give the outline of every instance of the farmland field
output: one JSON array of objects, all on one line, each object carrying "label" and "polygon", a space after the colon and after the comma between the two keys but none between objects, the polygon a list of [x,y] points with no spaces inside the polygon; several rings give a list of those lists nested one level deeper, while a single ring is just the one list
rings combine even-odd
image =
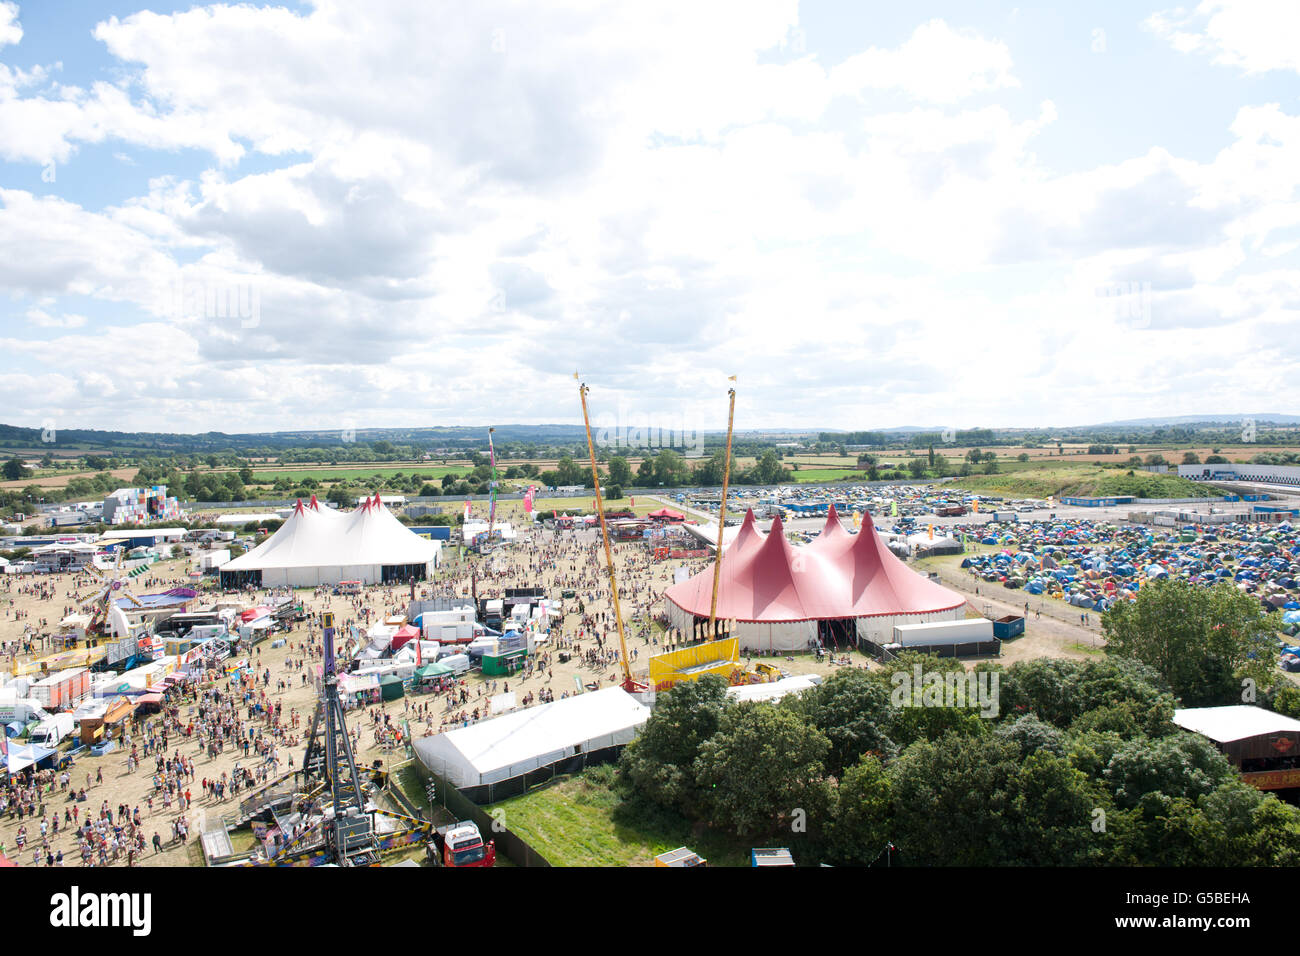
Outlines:
[{"label": "farmland field", "polygon": [[1070,467],[1040,468],[1007,474],[977,475],[957,479],[951,484],[967,490],[1004,493],[1020,497],[1041,497],[1066,495],[1133,495],[1139,497],[1201,497],[1218,496],[1221,492],[1176,476],[1141,472],[1130,475],[1122,471],[1081,464]]},{"label": "farmland field", "polygon": [[801,465],[800,469],[792,474],[793,480],[797,482],[812,482],[835,481],[852,477],[865,479],[865,475],[862,471],[852,468],[809,468]]}]

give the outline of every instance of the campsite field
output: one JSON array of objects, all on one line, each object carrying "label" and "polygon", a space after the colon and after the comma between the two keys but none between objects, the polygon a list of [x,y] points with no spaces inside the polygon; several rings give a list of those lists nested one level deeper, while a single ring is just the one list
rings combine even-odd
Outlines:
[{"label": "campsite field", "polygon": [[556,866],[652,866],[656,855],[686,845],[708,860],[710,865],[741,866],[748,864],[748,848],[735,838],[694,827],[689,820],[667,813],[633,812],[613,789],[614,767],[608,765],[588,770],[487,808],[489,812],[504,810],[506,825]]}]

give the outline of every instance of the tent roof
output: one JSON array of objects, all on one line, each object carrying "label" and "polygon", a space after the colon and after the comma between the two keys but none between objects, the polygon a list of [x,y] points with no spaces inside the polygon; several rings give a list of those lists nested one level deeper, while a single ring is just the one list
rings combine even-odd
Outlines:
[{"label": "tent roof", "polygon": [[419,741],[415,748],[427,762],[432,756],[436,762],[450,757],[480,776],[644,723],[650,717],[650,710],[618,686],[510,713]]},{"label": "tent roof", "polygon": [[[718,617],[747,622],[774,622],[929,613],[963,607],[965,598],[913,571],[890,552],[867,513],[860,532],[852,536],[841,527],[836,516],[828,516],[824,542],[796,548],[787,541],[779,516],[761,543],[742,545],[741,538],[724,554],[719,582]],[[714,570],[711,566],[695,576],[666,590],[665,598],[689,613],[707,617],[710,608]]]},{"label": "tent roof", "polygon": [[1173,720],[1176,725],[1220,743],[1225,743],[1268,734],[1300,732],[1300,720],[1254,706],[1244,705],[1175,709]]},{"label": "tent roof", "polygon": [[350,513],[342,514],[319,505],[314,499],[308,506],[299,500],[290,516],[280,528],[258,547],[226,564],[222,572],[286,568],[418,564],[427,564],[439,549],[439,544],[416,534],[400,523],[376,497]]}]

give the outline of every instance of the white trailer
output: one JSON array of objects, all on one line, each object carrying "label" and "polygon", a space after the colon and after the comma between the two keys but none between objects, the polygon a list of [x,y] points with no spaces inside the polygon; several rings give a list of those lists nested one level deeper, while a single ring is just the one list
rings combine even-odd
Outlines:
[{"label": "white trailer", "polygon": [[905,648],[993,640],[993,621],[983,618],[894,626],[894,642]]},{"label": "white trailer", "polygon": [[231,561],[231,553],[229,549],[220,549],[203,552],[199,554],[199,566],[201,571],[205,572],[218,569]]}]

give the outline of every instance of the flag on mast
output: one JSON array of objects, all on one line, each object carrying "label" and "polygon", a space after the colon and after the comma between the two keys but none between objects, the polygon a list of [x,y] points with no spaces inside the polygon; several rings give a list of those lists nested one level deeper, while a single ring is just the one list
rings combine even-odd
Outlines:
[{"label": "flag on mast", "polygon": [[497,490],[498,486],[494,448],[492,436],[495,427],[490,427],[488,436],[491,468],[491,479],[489,485],[490,492],[488,540],[490,543],[495,516]]}]

